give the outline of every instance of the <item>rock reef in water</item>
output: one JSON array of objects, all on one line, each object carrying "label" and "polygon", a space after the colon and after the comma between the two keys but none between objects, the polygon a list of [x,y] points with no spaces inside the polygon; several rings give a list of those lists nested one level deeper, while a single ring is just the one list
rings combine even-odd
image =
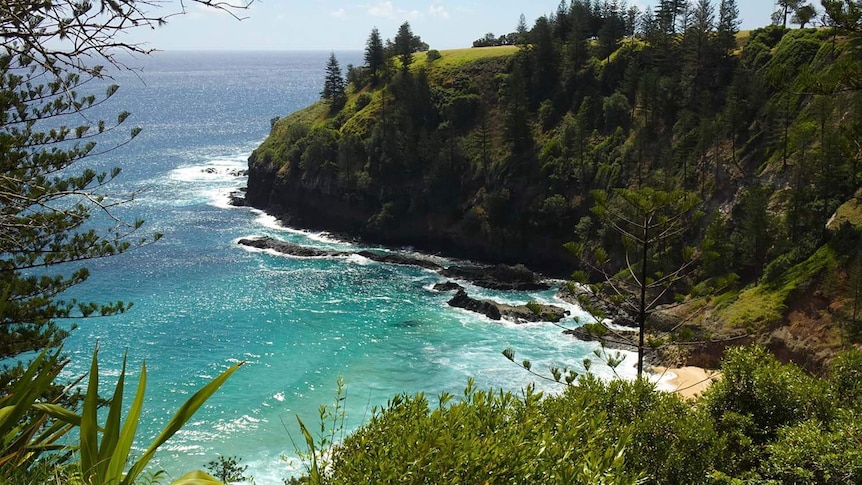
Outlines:
[{"label": "rock reef in water", "polygon": [[343,251],[322,249],[294,244],[269,237],[239,239],[238,244],[259,249],[273,250],[281,254],[300,257],[331,257],[357,255],[378,262],[391,264],[415,266],[438,272],[444,276],[462,279],[489,289],[512,290],[526,290],[547,289],[551,286],[544,282],[539,275],[531,271],[522,265],[511,266],[503,265],[490,266],[470,265],[453,265],[445,268],[428,258],[398,253],[366,250],[356,251]]},{"label": "rock reef in water", "polygon": [[[239,239],[238,244],[259,249],[272,250],[285,255],[310,258],[321,257],[343,257],[355,254],[382,263],[416,266],[435,271],[442,275],[467,280],[476,285],[492,289],[511,290],[525,290],[546,289],[550,286],[541,280],[540,276],[521,265],[511,266],[501,265],[491,266],[469,265],[460,266],[456,265],[444,268],[430,259],[402,254],[365,250],[353,252],[317,248],[286,242],[270,237]],[[486,316],[494,320],[499,320],[504,317],[515,322],[559,321],[567,314],[566,310],[551,305],[531,304],[514,306],[487,300],[479,300],[469,297],[461,285],[451,282],[439,283],[434,286],[435,291],[457,291],[455,296],[447,302],[451,306],[466,309]]]},{"label": "rock reef in water", "polygon": [[562,308],[551,305],[546,305],[534,303],[514,306],[489,300],[481,300],[470,297],[463,288],[459,288],[454,296],[447,302],[450,306],[461,308],[484,315],[493,320],[499,320],[503,318],[517,323],[538,322],[544,321],[557,322],[566,316],[568,312]]}]

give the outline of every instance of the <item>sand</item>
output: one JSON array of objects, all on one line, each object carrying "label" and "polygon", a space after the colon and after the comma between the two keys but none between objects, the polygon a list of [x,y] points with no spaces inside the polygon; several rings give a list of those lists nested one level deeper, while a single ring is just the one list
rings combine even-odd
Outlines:
[{"label": "sand", "polygon": [[720,379],[720,372],[704,369],[699,367],[689,366],[678,368],[666,368],[657,366],[652,368],[652,377],[657,380],[657,389],[664,390],[670,392],[674,392],[685,398],[694,398],[699,395],[711,385],[713,381]]}]

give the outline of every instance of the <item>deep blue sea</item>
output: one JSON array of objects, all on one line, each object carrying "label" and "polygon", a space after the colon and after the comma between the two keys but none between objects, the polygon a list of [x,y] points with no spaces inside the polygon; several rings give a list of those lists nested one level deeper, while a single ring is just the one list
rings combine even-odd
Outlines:
[{"label": "deep blue sea", "polygon": [[[328,52],[315,52],[164,52],[129,62],[141,71],[115,75],[121,89],[101,110],[107,117],[125,109],[133,114],[125,124],[144,128],[138,139],[91,162],[101,167],[122,166],[123,174],[108,187],[113,194],[140,191],[134,202],[117,210],[125,219],[145,218],[144,233],[161,232],[165,236],[157,243],[114,258],[90,262],[91,279],[73,290],[73,295],[97,301],[124,300],[135,304],[125,315],[81,321],[65,346],[73,358],[68,374],[83,375],[97,343],[106,386],[116,379],[123,354],[127,350],[131,376],[137,376],[144,360],[148,369],[147,399],[137,446],[146,446],[180,405],[200,386],[236,361],[248,361],[187,425],[156,456],[156,464],[174,478],[221,455],[240,457],[258,484],[276,484],[302,470],[293,445],[302,443],[295,416],[316,427],[319,406],[333,403],[338,377],[344,379],[346,398],[345,432],[356,428],[394,394],[423,392],[432,397],[446,391],[460,395],[470,377],[481,387],[519,391],[534,379],[501,355],[503,349],[513,346],[520,358],[530,358],[538,370],[552,364],[578,367],[595,347],[564,336],[556,325],[499,323],[446,305],[449,294],[436,293],[429,288],[442,277],[422,269],[376,263],[361,258],[297,259],[244,249],[235,243],[242,237],[268,235],[306,245],[345,248],[353,245],[330,236],[280,226],[274,219],[256,210],[230,207],[226,195],[247,183],[234,172],[245,168],[248,155],[266,137],[273,117],[286,115],[319,99]],[[513,303],[556,302],[553,290],[534,293],[490,291],[467,285],[469,294]],[[341,65],[361,63],[362,52],[337,52]],[[634,360],[630,355],[619,372],[631,376]],[[610,376],[610,370],[596,365],[593,372]],[[559,389],[539,382],[548,391]]]}]

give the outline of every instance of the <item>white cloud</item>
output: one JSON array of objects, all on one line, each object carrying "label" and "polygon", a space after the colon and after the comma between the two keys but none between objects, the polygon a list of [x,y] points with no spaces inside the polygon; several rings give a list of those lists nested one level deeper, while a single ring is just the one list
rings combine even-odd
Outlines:
[{"label": "white cloud", "polygon": [[337,18],[341,19],[346,17],[346,11],[343,7],[339,9],[330,13],[331,16]]},{"label": "white cloud", "polygon": [[383,1],[371,6],[368,9],[368,14],[374,17],[390,18],[394,18],[396,13],[395,9],[391,1]]},{"label": "white cloud", "polygon": [[429,14],[433,17],[444,19],[448,19],[450,16],[448,12],[444,6],[439,4],[429,6]]},{"label": "white cloud", "polygon": [[422,16],[422,12],[415,9],[411,10],[407,10],[395,7],[391,1],[385,0],[369,6],[368,5],[367,12],[369,16],[391,19],[399,19],[416,20]]}]

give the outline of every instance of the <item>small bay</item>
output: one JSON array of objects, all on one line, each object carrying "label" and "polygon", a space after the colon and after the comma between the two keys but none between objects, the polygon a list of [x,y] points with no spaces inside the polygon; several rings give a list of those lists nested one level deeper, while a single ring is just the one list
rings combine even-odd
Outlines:
[{"label": "small bay", "polygon": [[[519,325],[491,320],[446,305],[451,294],[432,291],[433,284],[445,280],[436,273],[418,268],[377,263],[358,256],[306,259],[281,256],[236,245],[243,236],[270,236],[303,245],[349,250],[367,248],[326,235],[283,227],[262,212],[228,206],[228,193],[245,186],[246,157],[266,137],[272,120],[317,101],[329,52],[164,52],[130,62],[142,71],[115,75],[121,91],[104,107],[107,118],[125,109],[133,114],[128,122],[145,130],[131,143],[93,161],[100,168],[122,166],[124,174],[109,187],[112,192],[141,191],[133,203],[118,210],[122,218],[147,220],[142,231],[164,233],[161,241],[117,257],[87,263],[92,278],[72,291],[72,296],[101,302],[121,300],[135,303],[126,314],[81,321],[64,348],[73,357],[68,376],[84,374],[94,347],[98,344],[106,385],[118,376],[123,353],[127,352],[133,378],[145,361],[150,375],[138,446],[145,446],[189,395],[236,360],[248,362],[157,455],[157,463],[173,477],[203,466],[220,455],[241,457],[258,483],[275,483],[300,471],[293,444],[302,445],[295,416],[316,428],[319,406],[333,402],[339,377],[345,381],[345,432],[356,428],[397,393],[425,392],[433,403],[442,391],[459,395],[471,377],[478,387],[519,391],[534,379],[500,354],[508,346],[542,370],[551,365],[581,367],[596,347],[561,335],[561,328],[548,323]],[[534,301],[559,304],[552,290],[537,292],[501,292],[465,285],[472,296],[519,304]],[[362,52],[336,52],[342,66],[362,64]],[[628,357],[619,372],[630,375],[634,358]],[[612,371],[597,364],[593,372],[607,376]],[[558,387],[537,382],[541,388],[558,392]]]}]

